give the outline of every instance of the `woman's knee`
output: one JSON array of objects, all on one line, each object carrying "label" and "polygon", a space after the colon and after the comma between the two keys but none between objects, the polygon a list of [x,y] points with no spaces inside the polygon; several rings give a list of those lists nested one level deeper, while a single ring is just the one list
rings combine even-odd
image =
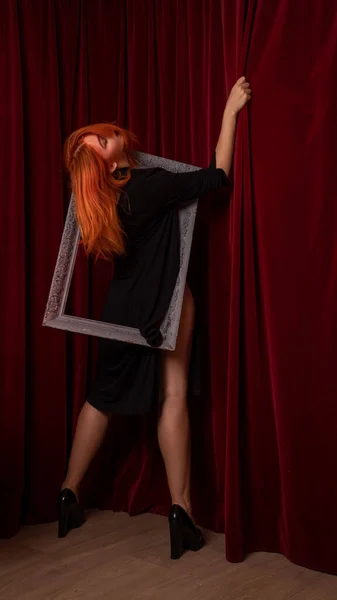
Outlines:
[{"label": "woman's knee", "polygon": [[178,390],[173,391],[168,391],[163,395],[162,402],[160,407],[161,411],[174,417],[178,417],[187,410],[187,402],[186,393],[183,393]]}]

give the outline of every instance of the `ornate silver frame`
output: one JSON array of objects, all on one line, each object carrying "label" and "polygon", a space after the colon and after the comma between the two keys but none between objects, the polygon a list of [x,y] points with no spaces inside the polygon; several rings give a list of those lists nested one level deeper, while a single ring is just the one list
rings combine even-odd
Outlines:
[{"label": "ornate silver frame", "polygon": [[[124,342],[142,345],[148,345],[137,329],[69,315],[65,314],[65,310],[79,245],[80,235],[75,215],[73,196],[71,198],[55,269],[43,322],[43,326],[99,337],[108,338]],[[190,254],[197,207],[197,200],[188,206],[180,209],[179,214],[181,240],[180,247],[180,269],[175,288],[167,314],[162,324],[163,343],[160,348],[167,350],[175,350]],[[138,152],[136,156],[139,163],[139,168],[154,167],[160,167],[173,172],[188,172],[198,170],[197,167],[151,155]]]}]

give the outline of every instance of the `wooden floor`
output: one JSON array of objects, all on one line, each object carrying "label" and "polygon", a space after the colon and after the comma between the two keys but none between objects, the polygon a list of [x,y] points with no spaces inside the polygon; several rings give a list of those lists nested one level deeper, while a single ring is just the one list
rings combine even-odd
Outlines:
[{"label": "wooden floor", "polygon": [[102,598],[116,600],[337,600],[337,581],[336,577],[307,570],[293,565],[282,556],[259,553],[254,555],[241,564],[230,564],[225,561],[223,535],[207,534],[207,546],[197,554],[188,553],[178,561],[171,561],[168,556],[168,535],[166,518],[150,514],[131,518],[124,514],[115,514],[111,512],[91,512],[86,524],[63,540],[58,540],[56,536],[56,524],[23,528],[13,540],[0,540],[0,600],[38,600],[95,599]]}]

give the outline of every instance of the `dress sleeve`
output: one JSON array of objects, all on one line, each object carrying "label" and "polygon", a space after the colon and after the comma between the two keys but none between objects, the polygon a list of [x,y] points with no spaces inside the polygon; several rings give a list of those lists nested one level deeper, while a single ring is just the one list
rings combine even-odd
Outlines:
[{"label": "dress sleeve", "polygon": [[175,173],[159,168],[153,170],[147,182],[144,198],[149,208],[154,209],[159,209],[172,206],[176,204],[187,204],[203,196],[224,186],[231,185],[224,171],[216,168],[213,160],[210,168],[184,173]]}]

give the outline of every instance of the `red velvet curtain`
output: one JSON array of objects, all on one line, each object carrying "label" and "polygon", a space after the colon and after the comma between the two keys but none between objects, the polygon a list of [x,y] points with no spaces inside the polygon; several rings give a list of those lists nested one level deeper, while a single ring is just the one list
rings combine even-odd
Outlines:
[{"label": "red velvet curtain", "polygon": [[[295,2],[288,0],[91,0],[3,0],[0,5],[1,45],[0,62],[2,89],[0,120],[2,130],[0,228],[2,242],[0,314],[1,350],[0,453],[1,535],[13,535],[20,524],[55,519],[55,499],[63,476],[77,415],[83,403],[94,354],[94,343],[86,338],[41,328],[41,324],[63,226],[69,196],[62,175],[62,143],[72,129],[92,121],[114,120],[135,130],[145,151],[204,166],[209,160],[217,139],[227,92],[240,74],[246,74],[255,92],[251,108],[240,115],[234,167],[234,191],[229,205],[223,194],[200,207],[190,273],[203,335],[202,397],[190,399],[193,430],[193,499],[198,522],[226,534],[227,558],[239,562],[249,551],[280,551],[295,562],[315,569],[336,572],[337,507],[337,463],[335,358],[337,351],[337,207],[334,188],[334,149],[337,136],[336,107],[337,13],[333,2],[326,0]],[[86,503],[136,513],[146,510],[166,513],[170,502],[156,442],[154,419],[114,419],[104,448],[86,480]],[[77,266],[71,303],[76,313],[96,310],[103,298],[99,283],[109,267],[103,264],[93,270],[82,256]]]}]

